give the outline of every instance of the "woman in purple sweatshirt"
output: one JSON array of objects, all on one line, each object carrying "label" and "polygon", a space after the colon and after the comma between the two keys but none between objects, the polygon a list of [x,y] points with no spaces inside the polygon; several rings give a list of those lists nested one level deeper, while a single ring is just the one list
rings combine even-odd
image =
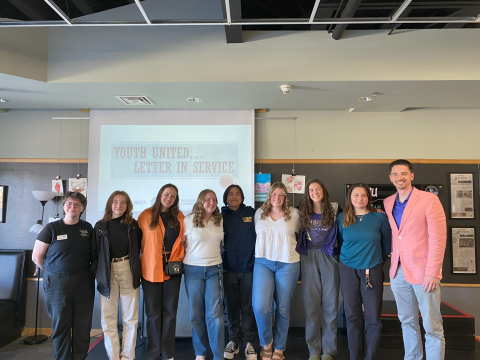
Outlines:
[{"label": "woman in purple sweatshirt", "polygon": [[341,210],[338,204],[334,202],[330,202],[328,192],[323,182],[317,179],[312,179],[306,185],[306,191],[299,205],[301,229],[297,242],[297,251],[301,256],[301,278],[306,320],[306,340],[310,354],[309,360],[333,360],[333,355],[337,354],[337,324],[339,289],[339,273],[338,252],[336,246],[337,229],[336,216]]}]

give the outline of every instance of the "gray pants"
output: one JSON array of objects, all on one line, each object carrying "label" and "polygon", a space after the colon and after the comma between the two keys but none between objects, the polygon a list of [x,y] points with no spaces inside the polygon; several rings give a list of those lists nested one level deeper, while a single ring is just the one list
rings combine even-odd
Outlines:
[{"label": "gray pants", "polygon": [[306,341],[309,349],[310,355],[320,354],[327,354],[332,356],[337,353],[337,323],[339,292],[340,283],[339,274],[339,264],[335,257],[324,254],[320,249],[307,249],[307,255],[301,255],[301,278],[306,320],[305,331],[306,329]]}]

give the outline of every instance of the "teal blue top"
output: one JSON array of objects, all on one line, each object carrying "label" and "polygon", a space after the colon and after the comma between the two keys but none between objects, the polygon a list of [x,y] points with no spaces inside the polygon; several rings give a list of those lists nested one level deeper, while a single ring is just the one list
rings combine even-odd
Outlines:
[{"label": "teal blue top", "polygon": [[357,215],[356,220],[357,224],[353,224],[347,227],[343,227],[343,213],[338,214],[338,229],[337,238],[340,251],[340,260],[346,265],[355,269],[368,269],[372,268],[380,263],[385,263],[391,250],[391,230],[387,216],[385,214],[377,212],[371,212],[362,217]]}]

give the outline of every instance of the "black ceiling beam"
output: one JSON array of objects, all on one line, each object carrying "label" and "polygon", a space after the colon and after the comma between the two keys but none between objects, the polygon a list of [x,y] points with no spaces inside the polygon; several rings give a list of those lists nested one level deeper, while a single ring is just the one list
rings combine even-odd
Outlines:
[{"label": "black ceiling beam", "polygon": [[84,0],[72,0],[73,3],[84,15],[88,15],[94,13],[94,12],[88,3]]},{"label": "black ceiling beam", "polygon": [[[243,43],[242,25],[226,25],[224,26],[226,37],[226,43]],[[229,0],[230,12],[230,18],[234,21],[241,21],[242,19],[241,4],[241,0]],[[227,14],[226,9],[225,0],[220,0],[222,7],[223,14],[224,18],[227,18]]]},{"label": "black ceiling beam", "polygon": [[[480,8],[474,8],[476,7],[472,8],[464,8],[457,12],[453,15],[452,13],[452,16],[472,16],[474,17],[480,14]],[[451,23],[446,25],[443,27],[449,29],[456,28],[461,28],[465,26],[465,23]]]},{"label": "black ceiling beam", "polygon": [[[345,8],[340,18],[352,18],[354,14],[361,2],[361,0],[349,0],[345,7]],[[342,36],[348,25],[346,24],[339,24],[341,25],[336,25],[336,26],[332,34],[332,38],[335,40],[339,40]]]},{"label": "black ceiling beam", "polygon": [[[36,3],[34,3],[22,0],[9,0],[10,3],[32,20],[45,20],[49,17],[42,7],[36,6],[35,7]],[[40,5],[44,5],[43,1]]]}]

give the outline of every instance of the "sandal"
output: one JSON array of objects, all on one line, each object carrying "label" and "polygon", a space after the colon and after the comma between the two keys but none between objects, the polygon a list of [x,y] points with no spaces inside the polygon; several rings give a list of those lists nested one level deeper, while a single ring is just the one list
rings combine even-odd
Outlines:
[{"label": "sandal", "polygon": [[268,348],[264,348],[262,345],[262,348],[260,352],[260,358],[266,358],[270,359],[272,358],[273,342],[272,340]]},{"label": "sandal", "polygon": [[283,352],[278,350],[275,350],[272,355],[272,360],[274,359],[283,360],[286,358],[283,356]]}]

